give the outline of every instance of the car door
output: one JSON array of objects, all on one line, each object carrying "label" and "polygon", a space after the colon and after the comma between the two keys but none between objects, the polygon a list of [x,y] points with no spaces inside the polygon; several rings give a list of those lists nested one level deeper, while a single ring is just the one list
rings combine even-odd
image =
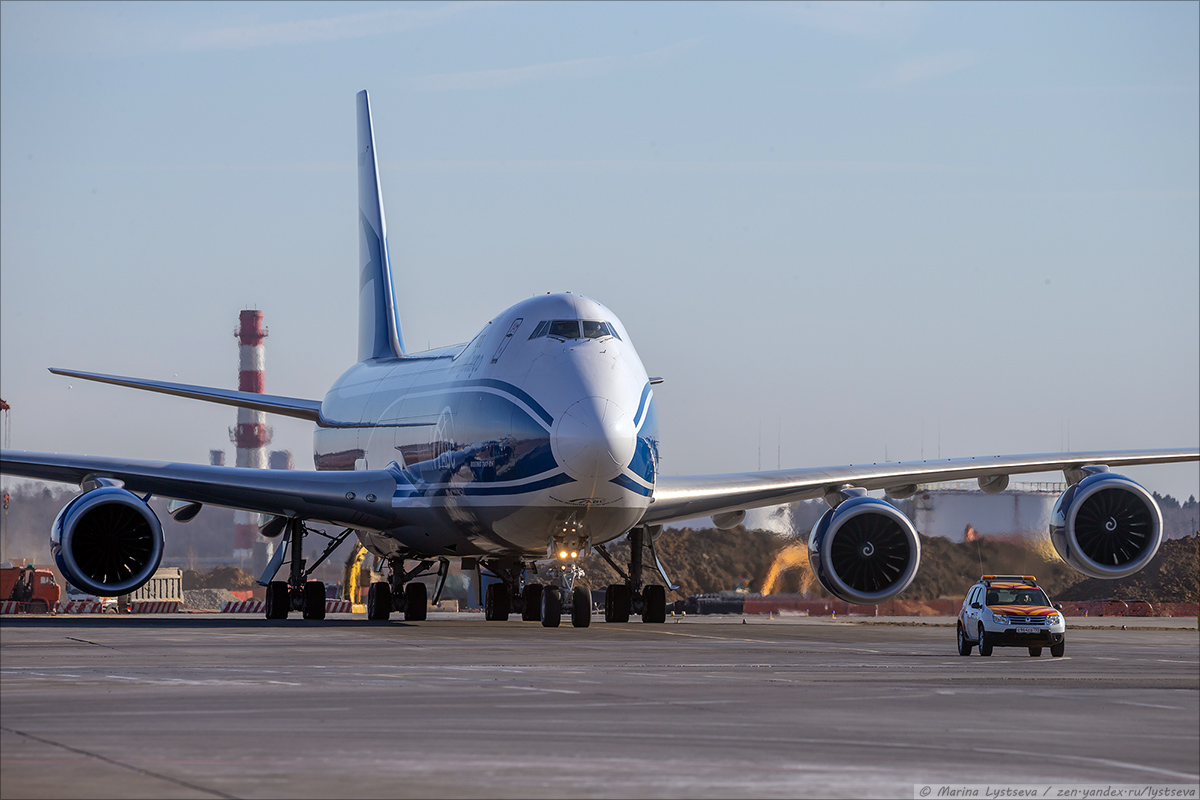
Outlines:
[{"label": "car door", "polygon": [[982,593],[982,587],[976,585],[969,594],[964,607],[964,628],[968,636],[973,639],[977,636],[978,624],[980,613],[980,609],[976,607],[979,603],[979,598]]}]

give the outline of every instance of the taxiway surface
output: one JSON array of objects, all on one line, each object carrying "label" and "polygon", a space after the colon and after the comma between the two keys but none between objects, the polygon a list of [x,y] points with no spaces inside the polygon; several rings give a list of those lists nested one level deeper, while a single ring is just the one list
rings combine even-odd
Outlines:
[{"label": "taxiway surface", "polygon": [[321,622],[214,616],[4,618],[0,630],[0,797],[553,796],[911,796],[916,783],[1196,783],[1200,769],[1200,652],[1197,630],[1072,629],[1065,658],[1032,658],[1022,649],[998,649],[991,658],[956,656],[952,628],[870,624],[812,619],[691,618],[662,625],[624,624],[548,630],[535,623],[488,623],[466,614],[440,616],[423,623],[371,623],[342,614]]}]

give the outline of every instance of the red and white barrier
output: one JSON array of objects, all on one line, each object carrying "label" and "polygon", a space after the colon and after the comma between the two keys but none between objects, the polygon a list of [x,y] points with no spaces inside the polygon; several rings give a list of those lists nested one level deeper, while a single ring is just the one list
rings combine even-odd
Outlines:
[{"label": "red and white barrier", "polygon": [[95,614],[104,613],[105,609],[103,603],[96,601],[69,601],[58,606],[58,613],[75,614]]},{"label": "red and white barrier", "polygon": [[221,609],[221,613],[265,613],[265,601],[248,600],[250,601],[227,601],[222,604]]},{"label": "red and white barrier", "polygon": [[176,613],[180,605],[178,601],[136,601],[131,603],[130,613],[136,614],[159,613]]},{"label": "red and white barrier", "polygon": [[0,601],[0,614],[15,614],[20,612],[20,604],[16,601],[9,601]]},{"label": "red and white barrier", "polygon": [[[221,609],[221,613],[265,613],[265,601],[227,601],[223,603]],[[326,599],[326,613],[351,613],[353,608],[350,600]]]}]

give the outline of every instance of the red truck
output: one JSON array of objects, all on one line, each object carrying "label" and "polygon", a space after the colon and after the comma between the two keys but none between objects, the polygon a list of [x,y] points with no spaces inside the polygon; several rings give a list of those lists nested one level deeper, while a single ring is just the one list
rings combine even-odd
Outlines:
[{"label": "red truck", "polygon": [[20,603],[19,609],[26,612],[47,613],[55,610],[62,592],[50,570],[33,567],[17,567],[9,562],[0,563],[0,602],[13,601]]}]

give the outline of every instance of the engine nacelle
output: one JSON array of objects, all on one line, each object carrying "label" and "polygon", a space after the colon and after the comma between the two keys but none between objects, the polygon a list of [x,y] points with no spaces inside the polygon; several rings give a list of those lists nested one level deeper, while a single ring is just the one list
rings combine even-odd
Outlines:
[{"label": "engine nacelle", "polygon": [[163,534],[160,522],[145,501],[123,488],[107,486],[84,493],[67,504],[56,517],[51,530],[51,551],[59,568],[70,583],[86,592],[100,596],[114,596],[132,593],[146,583],[157,570],[163,554]]},{"label": "engine nacelle", "polygon": [[1161,512],[1149,492],[1132,480],[1116,474],[1101,472],[1089,476],[1068,488],[1054,505],[1050,523],[1050,539],[1059,556],[1075,570],[1094,578],[1113,579],[1125,577],[1142,569],[1153,559],[1162,541],[1163,527]]},{"label": "engine nacelle", "polygon": [[896,508],[879,499],[864,496],[853,497],[826,511],[813,528],[808,541],[810,564],[817,579],[828,592],[847,602],[859,604],[878,604],[895,596],[909,586],[915,577],[920,561],[920,541],[913,524]]}]

